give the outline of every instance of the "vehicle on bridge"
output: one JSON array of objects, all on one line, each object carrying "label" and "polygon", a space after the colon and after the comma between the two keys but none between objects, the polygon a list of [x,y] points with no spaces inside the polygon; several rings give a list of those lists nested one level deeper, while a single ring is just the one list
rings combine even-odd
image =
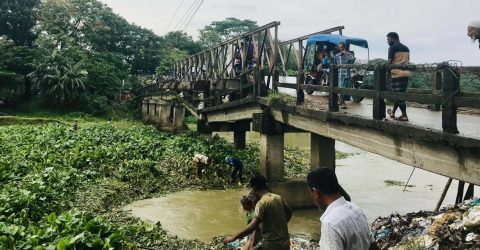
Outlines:
[{"label": "vehicle on bridge", "polygon": [[[354,51],[350,50],[350,45],[354,45],[358,47],[367,49],[368,55],[369,53],[368,41],[362,38],[352,37],[334,34],[316,34],[308,37],[307,42],[307,46],[305,52],[304,61],[305,69],[310,69],[307,73],[305,82],[308,84],[318,85],[319,84],[326,86],[328,85],[328,79],[329,67],[332,62],[335,55],[338,51],[336,46],[341,42],[345,43],[347,51],[351,52],[355,55]],[[351,80],[353,88],[363,88],[363,78],[367,71],[351,70]],[[363,100],[363,97],[353,97],[354,101],[359,102]],[[307,91],[307,94],[312,94],[314,91]]]}]

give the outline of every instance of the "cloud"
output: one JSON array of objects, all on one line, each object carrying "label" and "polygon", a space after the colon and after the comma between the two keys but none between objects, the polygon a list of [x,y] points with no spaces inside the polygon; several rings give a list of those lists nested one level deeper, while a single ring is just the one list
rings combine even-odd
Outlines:
[{"label": "cloud", "polygon": [[[441,1],[435,0],[405,0],[399,1],[377,0],[345,0],[341,1],[321,0],[303,0],[297,1],[275,0],[249,0],[237,1],[215,0],[205,0],[203,4],[189,26],[186,31],[194,37],[198,37],[198,30],[214,21],[223,20],[228,17],[232,17],[255,20],[260,25],[275,21],[280,21],[279,38],[285,40],[308,34],[331,27],[342,25],[346,27],[344,34],[362,37],[369,40],[372,58],[377,57],[386,57],[387,46],[385,40],[385,35],[390,31],[395,31],[399,33],[402,41],[412,50],[412,61],[416,63],[427,62],[437,62],[442,60],[455,59],[461,60],[465,66],[479,64],[480,52],[477,45],[471,44],[466,34],[466,26],[470,21],[479,17],[480,1],[476,0]],[[147,28],[151,29],[159,35],[163,34],[180,0],[100,0],[112,8],[114,12],[118,13],[130,21]],[[184,0],[183,7],[178,16],[183,15],[187,8],[195,0]]]}]

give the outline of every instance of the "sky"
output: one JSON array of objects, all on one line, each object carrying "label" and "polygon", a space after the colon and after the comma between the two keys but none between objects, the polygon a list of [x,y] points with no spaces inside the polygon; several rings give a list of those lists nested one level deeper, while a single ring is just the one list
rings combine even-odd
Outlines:
[{"label": "sky", "polygon": [[[370,59],[387,57],[388,46],[386,42],[386,34],[391,31],[397,32],[402,43],[409,47],[412,63],[432,63],[458,59],[462,65],[480,65],[480,50],[477,43],[473,44],[466,34],[467,24],[473,20],[480,20],[480,0],[399,0],[395,1],[385,0],[345,0],[341,1],[321,0],[243,0],[239,1],[223,0],[204,0],[203,3],[185,31],[195,39],[198,37],[198,30],[214,21],[221,21],[228,17],[232,17],[257,21],[259,26],[275,21],[280,21],[278,36],[280,40],[288,40],[322,30],[341,25],[345,26],[344,35],[360,37],[368,39],[370,48]],[[113,12],[118,14],[131,22],[153,31],[160,36],[176,27],[184,27],[178,22],[195,0],[99,0],[112,8]],[[361,53],[356,53],[359,59],[367,54],[358,49]],[[180,6],[176,18],[172,19],[176,10]]]}]

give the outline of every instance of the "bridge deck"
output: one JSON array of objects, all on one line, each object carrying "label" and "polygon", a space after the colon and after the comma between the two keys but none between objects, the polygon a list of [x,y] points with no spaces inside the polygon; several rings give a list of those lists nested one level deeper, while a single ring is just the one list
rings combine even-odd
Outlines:
[{"label": "bridge deck", "polygon": [[[425,108],[411,107],[407,107],[407,113],[409,117],[409,124],[415,125],[440,131],[442,131],[442,111],[431,111]],[[464,114],[461,113],[457,115],[457,124],[460,134],[467,137],[476,138],[480,139],[480,116]],[[372,118],[372,106],[373,104],[371,99],[364,99],[361,103],[347,102],[347,109],[342,109],[338,112],[354,115],[356,115],[367,118]],[[316,106],[323,110],[329,109],[326,103],[327,98],[320,93],[313,93],[315,94],[306,97],[307,102],[311,104],[316,104]],[[396,121],[389,119],[394,123],[404,123]],[[397,110],[397,115],[400,115],[400,110]],[[392,108],[392,106],[387,106],[387,108]]]}]

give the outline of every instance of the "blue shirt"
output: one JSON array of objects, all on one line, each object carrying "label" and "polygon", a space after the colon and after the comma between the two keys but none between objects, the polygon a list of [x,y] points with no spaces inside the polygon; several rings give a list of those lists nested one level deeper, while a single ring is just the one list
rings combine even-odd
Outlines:
[{"label": "blue shirt", "polygon": [[233,157],[228,160],[230,161],[227,161],[227,165],[228,163],[231,167],[232,166],[237,169],[243,169],[243,165],[241,161],[237,158],[233,158]]}]

